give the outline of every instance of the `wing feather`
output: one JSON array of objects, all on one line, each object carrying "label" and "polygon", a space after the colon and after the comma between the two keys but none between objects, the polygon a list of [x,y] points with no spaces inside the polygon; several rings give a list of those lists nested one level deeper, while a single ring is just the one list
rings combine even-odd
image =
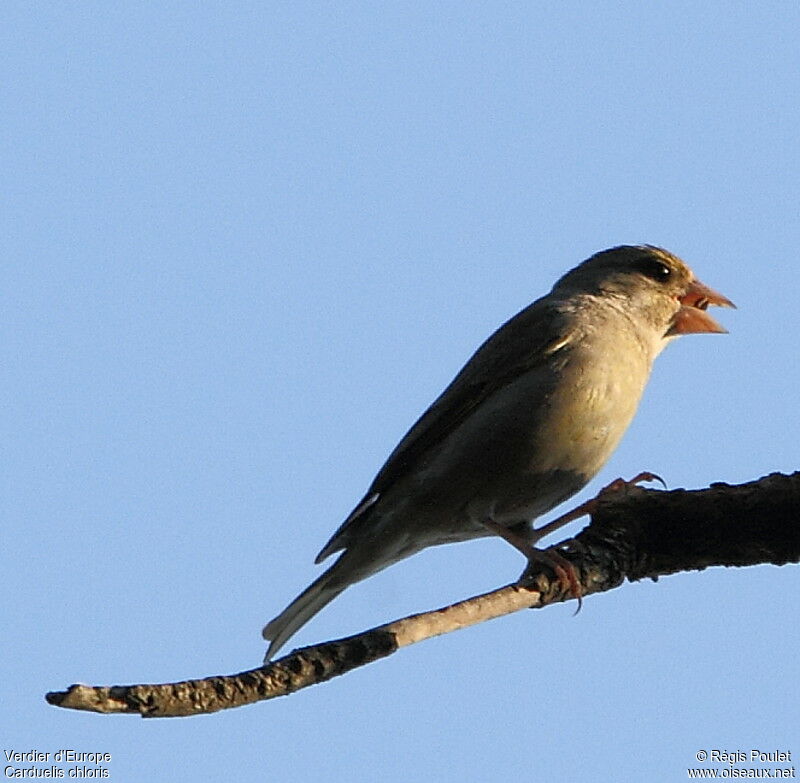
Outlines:
[{"label": "wing feather", "polygon": [[347,546],[355,525],[366,518],[386,491],[410,472],[426,454],[442,442],[486,400],[526,372],[535,368],[572,341],[573,335],[566,327],[562,311],[546,297],[531,304],[503,325],[485,341],[448,386],[411,428],[393,451],[373,481],[364,497],[317,556],[316,563]]}]

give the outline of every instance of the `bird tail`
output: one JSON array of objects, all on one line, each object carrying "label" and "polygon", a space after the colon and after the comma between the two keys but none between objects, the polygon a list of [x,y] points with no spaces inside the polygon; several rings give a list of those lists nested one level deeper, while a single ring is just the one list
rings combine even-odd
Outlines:
[{"label": "bird tail", "polygon": [[380,571],[400,559],[393,551],[386,549],[379,556],[365,557],[365,552],[357,550],[347,550],[316,580],[298,596],[276,617],[267,624],[262,631],[263,638],[271,642],[265,657],[265,661],[269,660],[298,630],[349,586],[362,580]]},{"label": "bird tail", "polygon": [[262,631],[263,638],[271,642],[265,657],[265,662],[271,659],[278,651],[296,632],[329,603],[333,600],[348,586],[348,582],[334,581],[333,577],[338,562],[324,573],[296,598],[276,617],[265,626]]}]

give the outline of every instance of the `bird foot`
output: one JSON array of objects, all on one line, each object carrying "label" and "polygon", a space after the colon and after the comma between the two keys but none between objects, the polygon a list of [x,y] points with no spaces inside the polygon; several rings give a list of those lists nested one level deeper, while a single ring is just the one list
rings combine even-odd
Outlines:
[{"label": "bird foot", "polygon": [[523,583],[528,580],[536,564],[543,564],[550,566],[555,573],[564,591],[576,598],[578,603],[575,614],[579,613],[582,607],[583,590],[579,580],[578,572],[574,564],[565,558],[555,549],[541,550],[533,546],[529,547],[528,564],[517,582]]},{"label": "bird foot", "polygon": [[637,485],[643,482],[659,481],[667,490],[667,485],[661,477],[655,474],[644,470],[628,481],[619,477],[600,490],[596,496],[539,528],[534,528],[531,543],[535,543],[556,530],[583,516],[593,514],[597,509],[600,499],[611,493],[617,492],[627,487]]},{"label": "bird foot", "polygon": [[663,478],[657,474],[647,471],[642,471],[630,480],[618,478],[611,482],[598,493],[598,497],[608,492],[615,492],[630,486],[634,486],[641,483],[657,481],[663,486],[665,490],[669,488]]},{"label": "bird foot", "polygon": [[539,528],[529,529],[524,536],[491,520],[486,520],[482,523],[488,529],[501,537],[513,546],[527,558],[528,564],[519,581],[525,581],[537,565],[545,564],[553,569],[565,592],[572,594],[578,601],[577,613],[581,609],[583,592],[575,566],[553,548],[545,550],[538,549],[535,544],[544,537],[575,520],[585,515],[594,513],[597,509],[600,499],[609,494],[643,482],[659,481],[666,489],[666,483],[659,475],[644,470],[629,480],[619,478],[606,485],[596,496]]},{"label": "bird foot", "polygon": [[483,521],[485,527],[501,537],[513,546],[527,558],[528,562],[526,567],[519,579],[520,583],[527,581],[537,565],[545,564],[553,570],[565,593],[569,593],[577,599],[578,603],[577,613],[581,609],[583,592],[575,566],[554,549],[542,550],[535,547],[531,541],[511,530],[491,520]]}]

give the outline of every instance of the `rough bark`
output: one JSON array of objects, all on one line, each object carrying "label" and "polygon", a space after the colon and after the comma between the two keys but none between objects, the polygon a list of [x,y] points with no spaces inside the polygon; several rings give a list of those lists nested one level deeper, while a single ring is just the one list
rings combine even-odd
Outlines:
[{"label": "rough bark", "polygon": [[[703,490],[653,491],[633,486],[600,496],[590,524],[576,537],[558,547],[559,552],[576,567],[585,596],[619,587],[626,579],[631,581],[717,566],[781,565],[800,562],[800,471],[789,476],[776,474],[736,487],[718,482]],[[528,576],[524,584],[513,584],[441,609],[404,618],[350,637],[299,649],[278,660],[241,673],[166,684],[114,686],[72,685],[68,690],[45,695],[51,705],[94,712],[139,714],[144,717],[171,717],[204,714],[282,696],[329,679],[389,655],[406,645],[526,608],[539,608],[571,598],[545,566]]]}]

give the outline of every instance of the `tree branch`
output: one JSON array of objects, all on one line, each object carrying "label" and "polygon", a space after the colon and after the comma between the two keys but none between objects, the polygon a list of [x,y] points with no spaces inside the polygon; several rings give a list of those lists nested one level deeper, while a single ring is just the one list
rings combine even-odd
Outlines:
[{"label": "tree branch", "polygon": [[[704,490],[653,491],[633,486],[600,497],[590,524],[575,538],[559,546],[559,552],[576,566],[585,596],[619,587],[626,578],[630,581],[716,566],[781,565],[800,562],[800,471],[788,476],[776,474],[739,486],[717,483]],[[245,672],[176,683],[121,686],[72,685],[67,691],[47,693],[46,700],[54,706],[97,712],[139,714],[143,717],[173,717],[209,713],[289,694],[390,655],[401,647],[525,608],[539,608],[571,598],[545,566],[521,584],[513,584],[438,610],[407,617],[347,638],[295,650],[279,660]]]}]

